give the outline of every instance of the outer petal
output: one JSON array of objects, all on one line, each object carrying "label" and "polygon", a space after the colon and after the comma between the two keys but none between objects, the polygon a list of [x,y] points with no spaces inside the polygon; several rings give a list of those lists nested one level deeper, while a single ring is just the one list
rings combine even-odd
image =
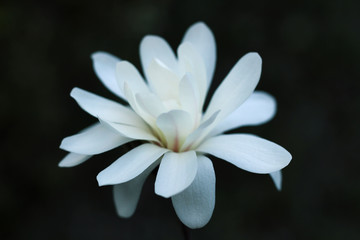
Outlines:
[{"label": "outer petal", "polygon": [[120,184],[114,185],[113,190],[114,201],[117,213],[121,217],[127,218],[132,216],[135,211],[141,192],[143,185],[145,181],[148,176],[157,165],[158,164],[153,164],[149,167],[145,171],[135,178],[127,182]]},{"label": "outer petal", "polygon": [[116,95],[124,99],[125,99],[123,93],[119,87],[116,80],[115,73],[116,63],[122,60],[108,53],[104,52],[96,52],[91,55],[91,57],[93,61],[93,66],[96,74],[103,84],[112,92]]},{"label": "outer petal", "polygon": [[292,157],[290,153],[282,147],[270,141],[248,134],[232,134],[228,135],[222,135],[214,137],[208,139],[196,149],[198,151],[208,153],[225,160],[246,171],[257,173],[270,173],[281,169],[288,165]]},{"label": "outer petal", "polygon": [[276,101],[274,97],[267,93],[259,91],[255,91],[251,96],[232,113],[217,125],[212,132],[211,135],[216,135],[223,132],[240,127],[245,126],[257,125],[262,124],[270,120],[274,117],[276,110]]},{"label": "outer petal", "polygon": [[92,155],[88,155],[73,153],[69,153],[65,156],[66,157],[62,159],[58,165],[60,167],[71,167],[76,166],[84,162],[90,158],[91,156]]},{"label": "outer petal", "polygon": [[270,173],[270,177],[271,177],[278,191],[281,191],[282,185],[282,173],[279,169],[279,171],[277,171]]},{"label": "outer petal", "polygon": [[136,177],[140,174],[151,165],[166,152],[170,150],[165,149],[152,144],[147,143],[133,149],[118,159],[108,167],[102,171],[97,175],[97,179],[99,186],[108,185],[113,185],[123,183],[128,181]]},{"label": "outer petal", "polygon": [[157,175],[155,185],[155,193],[164,197],[167,198],[179,193],[188,187],[193,181],[196,175],[197,169],[197,157],[195,151],[190,151],[186,152],[178,153],[173,152],[169,152],[165,154],[161,162]]},{"label": "outer petal", "polygon": [[74,88],[71,92],[71,96],[75,99],[81,108],[90,114],[95,117],[99,117],[106,120],[119,123],[138,126],[142,126],[146,125],[144,121],[133,111],[127,107],[124,106],[116,102],[107,99],[79,88]]},{"label": "outer petal", "polygon": [[112,130],[98,123],[90,127],[75,135],[68,137],[64,138],[61,143],[60,148],[67,151],[87,155],[92,155],[102,153],[110,150],[133,140],[123,136]]},{"label": "outer petal", "polygon": [[170,69],[175,72],[177,72],[177,60],[173,51],[167,42],[163,38],[156,36],[150,35],[145,37],[144,37],[140,44],[140,56],[143,69],[147,78],[148,78],[147,74],[148,68],[151,62],[155,59],[159,59],[163,63]]},{"label": "outer petal", "polygon": [[214,209],[215,203],[215,174],[213,166],[211,160],[204,156],[198,156],[198,169],[197,174],[194,180],[190,186],[182,192],[172,197],[172,202],[177,215],[182,222],[187,226],[192,229],[196,228],[200,228],[206,225],[209,221],[212,215]]},{"label": "outer petal", "polygon": [[183,38],[183,42],[189,42],[193,45],[203,58],[206,68],[208,84],[209,86],[214,72],[216,59],[216,45],[214,36],[210,29],[203,22],[199,22],[194,24],[188,29]]},{"label": "outer petal", "polygon": [[206,111],[204,118],[206,119],[208,117],[214,112],[220,109],[219,120],[223,119],[240,106],[253,92],[259,80],[261,71],[261,63],[262,61],[260,57],[257,53],[248,53],[239,60],[215,92]]}]

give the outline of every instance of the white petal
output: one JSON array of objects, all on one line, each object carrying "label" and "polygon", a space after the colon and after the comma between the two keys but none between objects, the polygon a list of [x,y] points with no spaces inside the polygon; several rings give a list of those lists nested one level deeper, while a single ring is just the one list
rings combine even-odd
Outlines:
[{"label": "white petal", "polygon": [[172,202],[177,215],[182,222],[184,224],[190,228],[200,228],[206,225],[209,221],[212,215],[214,209],[215,203],[215,174],[213,166],[211,160],[204,156],[198,156],[198,169],[197,174],[194,180],[190,186],[182,192],[172,197]]},{"label": "white petal", "polygon": [[137,140],[158,141],[158,139],[152,134],[150,129],[148,128],[142,128],[128,125],[115,123],[100,119],[99,119],[101,124],[108,127],[112,128],[120,134],[128,138],[134,139]]},{"label": "white petal", "polygon": [[170,150],[162,148],[150,143],[146,143],[135,148],[128,152],[113,163],[97,175],[97,179],[99,186],[108,185],[113,185],[123,183],[128,181],[136,177],[140,174],[151,165],[165,153]]},{"label": "white petal", "polygon": [[180,151],[186,151],[190,149],[195,149],[207,135],[211,130],[216,119],[219,113],[219,111],[217,111],[208,119],[204,122],[194,131],[187,137]]},{"label": "white petal", "polygon": [[161,161],[159,169],[157,175],[155,185],[155,193],[166,198],[170,197],[182,191],[188,187],[193,181],[196,175],[197,171],[197,157],[195,151],[189,151],[180,153],[170,152],[166,153]]},{"label": "white petal", "polygon": [[143,69],[148,80],[147,71],[151,62],[155,59],[159,59],[163,63],[170,69],[177,72],[177,61],[175,55],[173,51],[167,42],[163,38],[156,36],[151,35],[144,37],[140,44],[140,56]]},{"label": "white petal", "polygon": [[115,74],[116,64],[117,62],[121,61],[120,59],[108,53],[104,52],[96,52],[91,55],[91,57],[93,61],[93,66],[96,74],[103,84],[112,92],[116,95],[124,99],[125,99],[124,96],[117,83]]},{"label": "white petal", "polygon": [[253,92],[259,80],[261,72],[261,60],[260,56],[256,53],[248,53],[239,60],[215,92],[206,111],[204,118],[206,119],[208,117],[214,112],[221,109],[221,113],[219,115],[219,120],[223,119],[240,106]]},{"label": "white petal", "polygon": [[196,50],[196,49],[192,44],[188,42],[184,42],[179,46],[178,50],[179,66],[183,72],[187,73],[191,73],[192,77],[196,82],[198,87],[201,103],[201,107],[205,99],[207,90],[209,85],[208,84],[206,74],[206,70],[204,61]]},{"label": "white petal", "polygon": [[[126,82],[125,81],[124,88],[124,92],[129,104],[134,111],[147,123],[151,126],[154,126],[155,122],[155,118],[145,110],[143,106],[140,106],[137,99],[135,94]],[[148,92],[143,93],[146,95],[147,95],[151,94]],[[141,95],[141,93],[137,93],[140,95]]]},{"label": "white petal", "polygon": [[282,173],[279,169],[279,171],[276,171],[269,174],[273,181],[278,191],[281,191],[282,183]]},{"label": "white petal", "polygon": [[179,86],[179,101],[181,105],[181,108],[188,112],[192,116],[194,120],[194,124],[196,125],[199,123],[201,115],[202,107],[200,104],[200,97],[196,82],[194,80],[191,74],[187,73],[181,80]]},{"label": "white petal", "polygon": [[121,184],[114,185],[113,190],[114,201],[117,213],[121,217],[127,218],[132,216],[136,209],[137,204],[140,197],[141,192],[143,185],[145,181],[148,176],[157,165],[158,164],[153,164],[149,167],[142,173],[140,175],[129,181]]},{"label": "white petal", "polygon": [[248,134],[231,134],[227,135],[222,135],[210,138],[205,141],[197,149],[197,151],[208,153],[225,160],[246,171],[257,173],[270,173],[281,169],[288,165],[292,157],[290,153],[282,147],[270,141]]},{"label": "white petal", "polygon": [[150,93],[139,93],[135,95],[136,97],[136,102],[138,103],[138,107],[139,107],[148,114],[154,119],[155,119],[161,114],[167,111],[163,103],[156,94]]},{"label": "white petal", "polygon": [[147,71],[148,75],[147,78],[150,86],[153,90],[160,98],[164,100],[173,98],[177,98],[179,85],[179,80],[175,73],[174,73],[161,62],[157,59],[154,59],[150,64],[148,67]]},{"label": "white petal", "polygon": [[90,114],[95,117],[99,117],[108,121],[116,122],[130,125],[139,126],[144,126],[145,124],[143,120],[133,111],[127,107],[124,106],[119,103],[112,101],[79,88],[74,88],[71,92],[71,96],[75,99],[81,108]]},{"label": "white petal", "polygon": [[139,92],[147,92],[150,90],[149,89],[143,78],[137,69],[130,62],[126,61],[122,61],[117,63],[116,68],[116,75],[118,84],[123,92],[126,93],[124,92],[124,88],[125,82],[126,82],[134,94],[138,93]]},{"label": "white petal", "polygon": [[216,126],[210,135],[216,135],[223,132],[240,127],[245,126],[257,125],[262,124],[270,120],[274,117],[276,110],[276,101],[274,97],[267,93],[259,91],[255,91],[250,97],[233,112]]},{"label": "white petal", "polygon": [[65,156],[66,157],[62,159],[58,165],[60,167],[71,167],[76,166],[84,162],[90,158],[91,157],[92,157],[91,155],[87,155],[74,153],[69,153]]},{"label": "white petal", "polygon": [[189,42],[193,44],[196,49],[200,54],[205,62],[208,82],[209,86],[214,72],[216,59],[216,46],[215,39],[213,34],[206,24],[199,22],[192,25],[187,31],[183,39],[183,42]]},{"label": "white petal", "polygon": [[179,151],[180,147],[193,129],[193,121],[191,117],[187,112],[180,110],[173,110],[166,113],[161,114],[157,119],[156,123],[159,129],[161,130],[165,137],[167,142],[167,148],[172,149],[175,151]]},{"label": "white petal", "polygon": [[102,153],[110,150],[133,140],[123,136],[112,130],[98,123],[90,127],[75,135],[70,136],[63,139],[61,143],[60,148],[67,151],[76,153],[80,154],[91,155]]}]

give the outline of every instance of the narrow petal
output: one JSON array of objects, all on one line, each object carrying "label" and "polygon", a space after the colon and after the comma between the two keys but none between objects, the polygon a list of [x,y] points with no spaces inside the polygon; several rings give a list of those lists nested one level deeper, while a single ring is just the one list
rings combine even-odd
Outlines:
[{"label": "narrow petal", "polygon": [[281,191],[282,185],[282,173],[279,169],[279,171],[276,171],[269,174],[273,181],[278,191]]},{"label": "narrow petal", "polygon": [[188,29],[183,38],[183,42],[189,42],[194,45],[196,49],[201,55],[206,67],[208,85],[210,85],[211,80],[214,72],[216,59],[216,46],[215,39],[213,34],[206,24],[199,22],[194,24]]},{"label": "narrow petal", "polygon": [[159,129],[161,130],[165,137],[167,142],[167,148],[172,149],[175,151],[179,151],[180,147],[193,129],[193,121],[191,117],[187,112],[180,110],[173,110],[166,113],[161,114],[157,119],[156,123]]},{"label": "narrow petal", "polygon": [[176,74],[174,73],[168,68],[159,60],[158,59],[154,59],[150,64],[147,71],[148,75],[147,78],[148,81],[150,86],[157,95],[163,100],[174,98],[177,98],[179,85],[179,80]]},{"label": "narrow petal", "polygon": [[105,120],[99,119],[100,123],[113,129],[125,137],[130,138],[134,140],[139,140],[156,141],[157,143],[158,139],[150,132],[152,131],[148,128],[144,128],[136,127],[129,125],[122,124],[110,122]]},{"label": "narrow petal", "polygon": [[131,217],[134,213],[140,196],[143,185],[146,179],[153,170],[158,164],[153,164],[149,167],[142,173],[140,175],[129,181],[121,184],[114,185],[113,189],[113,193],[114,201],[117,213],[120,217],[127,218]]},{"label": "narrow petal", "polygon": [[136,126],[144,126],[145,122],[133,111],[127,107],[124,106],[119,103],[112,101],[102,97],[79,88],[74,88],[71,92],[71,96],[75,99],[81,108],[90,114],[95,117],[99,117],[108,121],[116,122]]},{"label": "narrow petal", "polygon": [[250,172],[259,173],[269,173],[277,171],[288,165],[292,157],[290,153],[282,147],[270,141],[248,134],[230,134],[228,135],[222,135],[210,138],[205,141],[197,149],[197,151],[211,154],[219,158],[221,158],[231,163],[240,168]]},{"label": "narrow petal", "polygon": [[122,61],[117,63],[116,68],[116,74],[118,85],[119,85],[121,90],[124,92],[124,89],[125,81],[134,93],[135,94],[139,92],[147,92],[150,90],[149,89],[143,78],[137,69],[130,62],[126,61]]},{"label": "narrow petal", "polygon": [[121,61],[120,59],[108,53],[104,52],[96,52],[91,55],[91,57],[93,61],[93,65],[96,75],[107,88],[116,95],[124,99],[126,99],[125,98],[122,92],[117,83],[115,74],[116,64],[117,62]]},{"label": "narrow petal", "polygon": [[159,59],[163,63],[170,69],[177,72],[177,60],[173,51],[167,42],[163,38],[156,36],[150,35],[145,37],[144,37],[140,44],[140,55],[142,66],[147,79],[148,77],[147,73],[150,63],[155,59]]},{"label": "narrow petal", "polygon": [[170,197],[181,192],[189,186],[193,181],[196,175],[197,171],[197,157],[195,151],[189,151],[187,152],[178,153],[174,152],[170,152],[166,153],[161,161],[159,169],[157,175],[155,185],[155,193],[166,198]]},{"label": "narrow petal", "polygon": [[147,113],[155,119],[161,114],[165,112],[167,112],[167,110],[163,103],[156,94],[150,93],[139,93],[135,95],[136,97],[136,101],[141,109]]},{"label": "narrow petal", "polygon": [[215,203],[215,174],[213,166],[211,160],[204,156],[198,156],[198,169],[197,174],[194,180],[191,185],[182,192],[172,197],[172,202],[177,215],[183,224],[192,229],[204,227],[208,223],[211,218],[214,209]]},{"label": "narrow petal", "polygon": [[253,92],[259,80],[261,72],[261,63],[262,61],[260,57],[257,53],[248,53],[239,60],[215,92],[206,111],[204,118],[206,119],[208,117],[214,112],[221,109],[219,120],[223,119],[240,106]]},{"label": "narrow petal", "polygon": [[90,158],[91,157],[92,157],[91,155],[87,155],[74,153],[69,153],[59,162],[58,166],[61,167],[71,167],[76,166],[84,162]]},{"label": "narrow petal", "polygon": [[165,153],[168,151],[168,150],[149,143],[146,143],[135,148],[128,152],[118,159],[108,167],[102,171],[97,175],[97,179],[99,186],[120,184],[128,181],[136,177],[143,172],[158,159]]},{"label": "narrow petal", "polygon": [[201,103],[201,107],[205,99],[207,90],[209,85],[208,84],[206,74],[206,69],[204,61],[201,56],[197,51],[195,47],[189,42],[184,42],[179,46],[178,50],[179,66],[183,72],[187,73],[191,73],[192,76],[198,87]]},{"label": "narrow petal", "polygon": [[90,155],[99,154],[110,150],[133,140],[128,138],[127,138],[108,128],[98,123],[90,127],[75,135],[70,136],[63,139],[61,143],[60,148],[67,151],[76,153],[81,154]]},{"label": "narrow petal", "polygon": [[[134,111],[147,123],[151,126],[154,126],[155,122],[155,118],[145,110],[143,106],[140,106],[136,98],[136,96],[135,94],[126,82],[125,81],[124,88],[124,92],[129,104]],[[150,94],[149,92],[145,92],[146,95]],[[136,94],[140,94],[141,96],[141,92]]]},{"label": "narrow petal", "polygon": [[210,135],[216,135],[220,133],[244,126],[250,126],[262,124],[266,122],[271,120],[274,116],[276,111],[276,101],[274,97],[267,93],[259,91],[255,91],[250,97],[233,112],[216,126]]},{"label": "narrow petal", "polygon": [[198,144],[200,144],[211,130],[214,123],[219,113],[219,111],[217,111],[207,120],[201,124],[200,125],[197,129],[190,134],[186,139],[180,150],[181,151],[186,151],[190,149],[194,149],[196,148]]},{"label": "narrow petal", "polygon": [[197,85],[193,78],[191,74],[187,73],[181,80],[179,86],[179,101],[181,105],[181,108],[189,113],[193,117],[195,126],[196,125],[198,125],[201,115],[202,107],[200,103],[200,97]]}]

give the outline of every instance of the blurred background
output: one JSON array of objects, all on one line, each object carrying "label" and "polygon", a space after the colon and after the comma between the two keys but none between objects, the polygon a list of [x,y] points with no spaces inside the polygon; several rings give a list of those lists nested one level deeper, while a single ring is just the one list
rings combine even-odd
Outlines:
[{"label": "blurred background", "polygon": [[211,94],[240,57],[250,51],[257,51],[263,59],[262,77],[257,89],[266,91],[274,95],[279,103],[276,117],[269,124],[241,129],[237,131],[254,133],[280,144],[292,153],[294,159],[283,172],[283,190],[278,193],[268,175],[251,174],[235,167],[224,161],[213,158],[216,174],[216,207],[211,221],[203,229],[190,231],[193,239],[360,239],[360,204],[359,117],[360,101],[358,91],[360,76],[359,70],[360,48],[360,2],[355,0],[247,1],[210,0],[150,1],[27,1],[2,0],[0,4],[0,110],[1,115],[0,214],[0,239],[183,239],[181,228],[170,201],[154,194],[154,176],[150,177],[145,184],[136,213],[131,219],[118,219],[113,205],[111,187],[98,187],[95,176],[125,152],[120,148],[98,156],[77,167],[66,169],[56,166],[66,153],[58,148],[62,138],[74,134],[96,120],[81,110],[69,95],[72,88],[76,86],[111,99],[116,99],[100,82],[93,72],[90,54],[99,50],[107,51],[140,66],[138,47],[143,36],[154,33],[163,37],[176,49],[186,29],[196,21],[203,21],[213,30],[217,43],[217,64]]}]

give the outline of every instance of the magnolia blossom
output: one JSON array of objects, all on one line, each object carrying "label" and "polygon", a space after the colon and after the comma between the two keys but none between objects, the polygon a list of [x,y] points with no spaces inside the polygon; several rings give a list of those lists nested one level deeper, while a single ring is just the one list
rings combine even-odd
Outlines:
[{"label": "magnolia blossom", "polygon": [[70,152],[58,165],[62,167],[71,167],[84,162],[92,156],[118,147],[128,142],[141,140],[142,144],[123,155],[97,175],[99,186],[112,185],[117,213],[122,217],[129,217],[134,213],[144,181],[151,172],[158,166],[155,184],[155,193],[166,198],[171,198],[176,214],[185,225],[191,228],[199,228],[207,224],[212,215],[215,203],[215,175],[213,164],[207,155],[213,155],[249,172],[271,175],[278,188],[281,184],[281,173],[278,171],[288,165],[292,157],[284,148],[272,142],[250,134],[223,134],[224,132],[243,126],[256,125],[266,122],[272,118],[276,109],[276,102],[272,96],[264,92],[254,91],[260,77],[262,60],[257,53],[248,53],[238,61],[214,93],[207,108],[203,111],[204,103],[214,72],[216,57],[216,46],[214,37],[210,29],[202,22],[193,25],[187,30],[179,47],[176,55],[165,40],[157,36],[146,36],[140,43],[140,56],[145,78],[139,72],[131,63],[104,52],[97,52],[92,55],[93,65],[97,76],[108,89],[123,100],[129,103],[129,107],[78,88],[72,90],[71,95],[82,109],[100,121],[75,135],[63,139],[60,148]]}]

